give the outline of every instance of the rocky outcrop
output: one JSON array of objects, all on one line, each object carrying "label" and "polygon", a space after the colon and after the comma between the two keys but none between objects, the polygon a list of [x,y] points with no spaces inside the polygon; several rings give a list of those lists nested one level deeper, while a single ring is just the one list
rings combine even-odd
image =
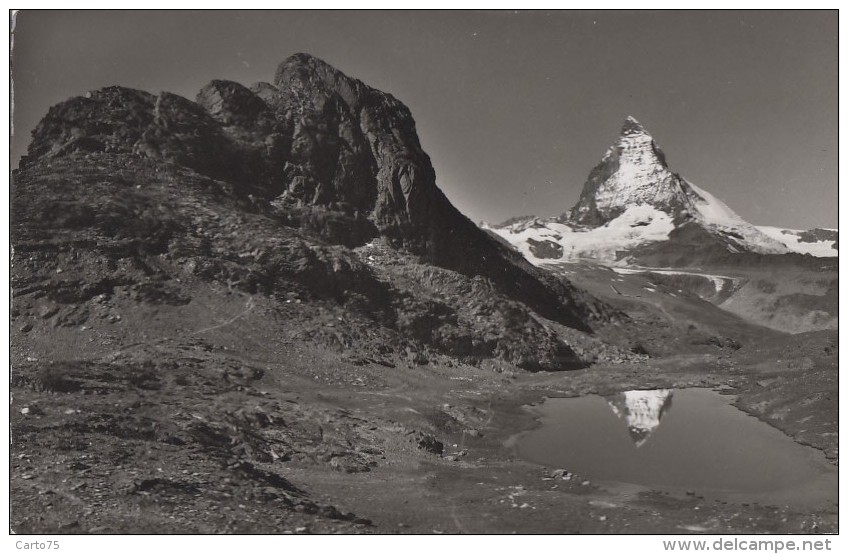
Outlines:
[{"label": "rocky outcrop", "polygon": [[542,240],[538,241],[528,237],[527,241],[530,250],[536,258],[543,259],[560,259],[563,254],[563,246],[551,240]]},{"label": "rocky outcrop", "polygon": [[[623,317],[564,281],[537,269],[457,211],[437,187],[435,172],[420,144],[409,109],[391,95],[375,90],[309,55],[297,53],[280,64],[273,82],[250,86],[216,79],[202,88],[194,101],[169,93],[153,94],[112,86],[54,106],[35,131],[29,153],[15,177],[16,243],[31,248],[47,238],[86,242],[93,258],[130,257],[142,266],[167,264],[202,280],[226,283],[228,289],[253,294],[300,294],[314,299],[338,301],[401,337],[442,353],[476,359],[497,358],[528,369],[561,369],[582,366],[594,356],[577,354],[543,318],[572,329],[590,332],[594,322]],[[379,242],[389,262],[377,265],[359,259],[353,249],[372,251]],[[167,280],[170,269],[163,270],[164,288],[185,288]],[[113,275],[105,279],[122,283],[134,278]]]},{"label": "rocky outcrop", "polygon": [[816,228],[799,233],[799,242],[811,243],[825,241],[834,241],[833,249],[837,249],[838,235],[838,230],[832,229]]},{"label": "rocky outcrop", "polygon": [[62,156],[75,152],[129,152],[153,122],[156,97],[146,92],[113,86],[89,93],[82,97],[75,97],[52,107],[34,130],[27,156],[21,162],[22,167],[44,158]]},{"label": "rocky outcrop", "polygon": [[218,121],[199,105],[180,96],[164,92],[157,96],[124,87],[111,86],[69,100],[53,107],[35,129],[28,154],[20,166],[25,167],[46,159],[61,157],[76,153],[89,154],[129,154],[179,164],[205,175],[252,187],[262,170],[256,163],[256,156],[251,156],[227,134]]}]

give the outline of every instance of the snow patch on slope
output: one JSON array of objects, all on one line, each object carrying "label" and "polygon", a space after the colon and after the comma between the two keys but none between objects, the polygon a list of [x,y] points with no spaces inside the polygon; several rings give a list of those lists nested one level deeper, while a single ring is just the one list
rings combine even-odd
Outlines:
[{"label": "snow patch on slope", "polygon": [[740,246],[747,250],[765,254],[782,254],[790,251],[784,242],[775,239],[744,220],[723,202],[710,193],[696,186],[689,181],[684,182],[692,190],[688,195],[693,205],[691,215],[706,227],[723,233],[725,237],[735,241]]},{"label": "snow patch on slope", "polygon": [[[838,250],[832,247],[838,241],[832,240],[824,240],[813,242],[806,242],[801,240],[801,235],[806,231],[766,226],[757,226],[757,229],[775,240],[783,243],[793,252],[804,254],[809,254],[816,257],[838,257]],[[836,232],[836,229],[823,229],[826,231],[831,231]]]},{"label": "snow patch on slope", "polygon": [[730,227],[749,225],[723,202],[713,195],[690,182],[686,181],[687,185],[698,195],[693,200],[696,207],[698,216],[704,220],[714,224]]},{"label": "snow patch on slope", "polygon": [[[536,220],[512,226],[497,228],[483,225],[489,230],[496,233],[515,246],[528,260],[537,265],[558,261],[575,261],[588,258],[612,263],[617,262],[621,252],[649,243],[667,240],[669,233],[675,228],[670,215],[649,205],[644,204],[631,206],[616,218],[599,227],[593,228],[573,228],[567,225],[549,220]],[[562,257],[556,260],[548,258],[540,258],[534,255],[531,244],[528,239],[539,242],[549,241],[562,246]]]},{"label": "snow patch on slope", "polygon": [[667,269],[646,267],[610,267],[612,271],[619,274],[646,274],[653,273],[663,275],[685,275],[699,277],[710,280],[717,294],[729,287],[735,287],[740,280],[739,278],[725,275],[720,275],[689,271]]}]

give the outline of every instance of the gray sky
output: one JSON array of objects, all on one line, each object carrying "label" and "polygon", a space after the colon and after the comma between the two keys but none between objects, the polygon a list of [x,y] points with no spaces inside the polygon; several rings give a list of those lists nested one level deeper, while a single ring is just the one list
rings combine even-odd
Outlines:
[{"label": "gray sky", "polygon": [[378,12],[23,12],[18,15],[13,57],[15,99],[12,166],[26,150],[31,130],[52,104],[113,83],[158,93],[164,89],[193,99],[199,88],[216,77],[248,84],[272,80],[277,63],[296,52],[309,52],[372,86],[392,93],[411,108],[424,149],[431,155],[440,186],[459,209],[475,220],[499,221],[513,215],[557,215],[574,205],[587,175],[616,137],[626,115],[639,119],[666,153],[671,169],[713,193],[752,223],[802,228],[837,225],[838,12]]}]

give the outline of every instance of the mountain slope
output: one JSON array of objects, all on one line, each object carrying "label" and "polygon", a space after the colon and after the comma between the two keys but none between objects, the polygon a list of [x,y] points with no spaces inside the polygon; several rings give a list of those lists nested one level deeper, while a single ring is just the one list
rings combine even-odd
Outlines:
[{"label": "mountain slope", "polygon": [[838,257],[838,229],[831,229],[817,228],[806,230],[785,229],[767,226],[757,226],[760,231],[785,244],[791,251],[802,254],[809,254],[816,257]]},{"label": "mountain slope", "polygon": [[[622,316],[564,281],[539,270],[461,215],[436,186],[434,170],[420,146],[409,109],[391,96],[371,88],[311,56],[299,53],[280,64],[274,84],[260,83],[249,89],[233,82],[213,81],[199,92],[197,103],[166,92],[158,95],[112,86],[53,106],[34,132],[29,154],[13,177],[13,237],[16,259],[13,275],[19,327],[49,334],[58,320],[41,321],[36,312],[59,302],[62,321],[81,326],[97,311],[89,303],[105,304],[124,287],[142,303],[191,305],[194,288],[220,284],[245,294],[337,303],[350,321],[350,338],[324,328],[305,332],[346,348],[358,344],[365,354],[383,348],[422,360],[435,355],[459,356],[469,360],[499,359],[530,369],[561,369],[583,366],[596,357],[599,345],[590,335],[592,327]],[[366,338],[372,324],[394,338]],[[46,294],[53,300],[45,308],[37,298]]]}]

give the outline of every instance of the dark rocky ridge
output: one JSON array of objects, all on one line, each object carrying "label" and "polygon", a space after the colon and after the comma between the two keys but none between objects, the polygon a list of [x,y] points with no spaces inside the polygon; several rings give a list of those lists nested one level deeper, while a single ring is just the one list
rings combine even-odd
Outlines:
[{"label": "dark rocky ridge", "polygon": [[[246,87],[229,81],[212,81],[199,92],[196,103],[170,93],[155,95],[119,87],[108,87],[54,106],[34,131],[29,153],[14,176],[14,243],[18,252],[53,249],[58,257],[94,263],[97,258],[130,259],[139,268],[153,265],[163,288],[186,289],[166,279],[172,267],[189,268],[190,277],[221,282],[252,294],[296,294],[335,300],[398,334],[403,339],[450,355],[500,358],[530,369],[560,369],[583,365],[597,355],[581,347],[579,355],[527,308],[555,323],[588,332],[595,323],[622,317],[568,283],[535,268],[458,212],[437,187],[429,158],[421,148],[409,110],[395,98],[348,77],[316,58],[300,53],[281,63],[274,81]],[[389,247],[386,256],[407,266],[401,272],[396,261],[370,267],[350,248],[359,248],[377,238]],[[96,278],[106,292],[135,278],[122,269]],[[17,282],[34,286],[41,279],[35,264],[18,273]],[[99,289],[85,266],[77,274],[83,287]]]},{"label": "dark rocky ridge", "polygon": [[799,234],[799,242],[805,242],[812,243],[820,241],[832,240],[835,241],[831,248],[838,250],[838,231],[836,230],[819,228],[815,228],[803,232]]}]

